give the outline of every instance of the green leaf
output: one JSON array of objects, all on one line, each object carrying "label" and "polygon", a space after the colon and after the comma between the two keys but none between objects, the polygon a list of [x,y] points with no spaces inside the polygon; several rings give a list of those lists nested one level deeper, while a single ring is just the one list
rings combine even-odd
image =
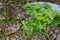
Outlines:
[{"label": "green leaf", "polygon": [[[27,34],[29,36],[34,32],[41,32],[43,35],[44,33],[42,30],[46,29],[46,24],[55,24],[60,23],[60,17],[59,13],[51,8],[52,7],[47,4],[40,5],[38,4],[29,4],[31,3],[24,5],[23,9],[27,12],[26,13],[27,17],[28,15],[27,20],[23,20],[22,24],[23,22],[23,29],[24,31],[28,31]],[[58,17],[58,15],[59,15],[59,16]],[[58,20],[58,18],[59,18],[59,19]]]}]

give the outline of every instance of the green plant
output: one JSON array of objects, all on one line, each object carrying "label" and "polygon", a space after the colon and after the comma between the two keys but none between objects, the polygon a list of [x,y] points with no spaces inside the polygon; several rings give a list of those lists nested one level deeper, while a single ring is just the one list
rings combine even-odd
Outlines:
[{"label": "green plant", "polygon": [[[26,15],[29,16],[25,20],[22,20],[23,27],[22,28],[24,32],[26,31],[27,35],[29,37],[31,34],[35,32],[41,32],[43,34],[45,33],[41,30],[46,29],[46,24],[59,24],[60,23],[60,21],[59,21],[60,19],[57,19],[57,17],[60,18],[59,12],[56,11],[51,8],[51,6],[48,5],[48,4],[39,5],[39,4],[31,4],[29,3],[23,6],[23,8],[26,11]],[[55,22],[55,21],[57,21]],[[58,15],[59,15],[59,16]],[[57,22],[57,23],[56,23]]]}]

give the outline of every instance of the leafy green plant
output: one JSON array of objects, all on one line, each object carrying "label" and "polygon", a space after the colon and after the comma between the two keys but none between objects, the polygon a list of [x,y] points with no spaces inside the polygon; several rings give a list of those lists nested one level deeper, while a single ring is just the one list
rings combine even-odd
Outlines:
[{"label": "leafy green plant", "polygon": [[44,29],[46,29],[46,24],[57,24],[55,23],[56,21],[58,25],[59,22],[60,23],[60,21],[59,21],[60,19],[56,19],[58,18],[56,17],[60,18],[60,14],[58,17],[58,12],[52,9],[51,6],[50,6],[47,4],[45,4],[42,6],[38,4],[33,4],[27,3],[29,4],[24,5],[23,8],[26,12],[26,14],[28,17],[24,20],[22,20],[23,28],[22,26],[24,33],[26,31],[28,38],[32,33],[36,32],[40,32],[44,34],[45,33],[41,31]]}]

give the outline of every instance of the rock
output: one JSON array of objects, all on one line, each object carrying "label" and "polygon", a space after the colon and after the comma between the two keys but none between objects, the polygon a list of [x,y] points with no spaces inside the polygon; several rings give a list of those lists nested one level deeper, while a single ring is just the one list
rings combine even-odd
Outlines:
[{"label": "rock", "polygon": [[25,33],[22,32],[18,32],[20,33],[10,35],[6,37],[6,40],[26,40],[26,38]]},{"label": "rock", "polygon": [[0,30],[1,28],[0,32],[1,30],[2,34],[7,35],[11,34],[17,31],[21,28],[21,23],[17,22],[18,23],[12,22],[0,21]]},{"label": "rock", "polygon": [[48,25],[47,28],[47,32],[46,32],[48,36],[49,40],[60,40],[60,27],[59,27]]},{"label": "rock", "polygon": [[5,18],[3,14],[4,10],[4,8],[3,10],[4,6],[3,3],[0,3],[0,20],[4,20]]},{"label": "rock", "polygon": [[32,35],[29,39],[30,40],[44,40],[44,38],[40,33],[36,33]]},{"label": "rock", "polygon": [[8,11],[9,11],[8,15],[13,18],[16,19],[20,19],[18,20],[22,19],[25,19],[26,17],[26,15],[24,11],[21,6],[19,6],[13,3],[7,3]]},{"label": "rock", "polygon": [[4,36],[3,37],[3,33],[2,35],[0,31],[0,40],[6,40]]}]

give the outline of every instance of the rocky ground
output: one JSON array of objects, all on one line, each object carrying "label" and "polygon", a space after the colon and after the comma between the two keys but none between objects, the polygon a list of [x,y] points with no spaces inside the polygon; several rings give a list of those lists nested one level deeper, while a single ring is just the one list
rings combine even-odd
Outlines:
[{"label": "rocky ground", "polygon": [[[11,1],[6,3],[6,1],[5,1],[6,5],[4,3],[0,3],[0,40],[45,40],[45,37],[47,40],[60,40],[60,27],[59,26],[47,25],[47,28],[45,32],[47,33],[44,35],[41,34],[41,33],[35,33],[31,35],[29,38],[26,38],[26,34],[24,32],[18,32],[18,33],[15,33],[20,30],[23,30],[21,29],[22,25],[21,22],[8,22],[9,20],[8,21],[5,21],[5,15],[3,14],[3,12],[5,9],[3,10],[4,7],[7,7],[7,9],[9,14],[7,14],[10,17],[18,20],[18,21],[22,19],[25,19],[26,18],[26,15],[22,8],[21,8],[21,6],[18,6],[18,5],[14,4]],[[60,2],[57,2],[60,3]],[[32,0],[31,0],[32,1]],[[5,6],[4,6],[5,5]]]},{"label": "rocky ground", "polygon": [[47,31],[46,32],[49,39],[50,40],[60,40],[60,27],[59,27],[48,25],[47,27]]}]

